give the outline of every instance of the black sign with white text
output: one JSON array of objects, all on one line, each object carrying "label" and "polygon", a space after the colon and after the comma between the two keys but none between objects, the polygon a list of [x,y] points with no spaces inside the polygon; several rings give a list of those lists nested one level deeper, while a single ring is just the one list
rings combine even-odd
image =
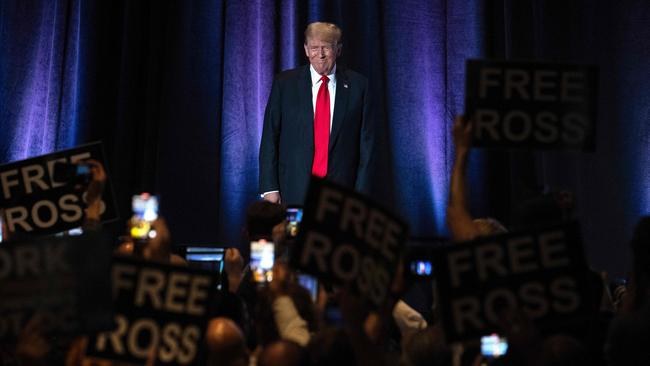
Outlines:
[{"label": "black sign with white text", "polygon": [[369,300],[373,305],[378,306],[384,301],[397,267],[408,233],[407,225],[400,219],[372,202],[360,194],[346,188],[319,178],[312,177],[308,191],[301,224],[296,241],[296,247],[292,254],[292,265],[304,272],[312,274],[322,279],[340,283],[352,283],[363,297]]},{"label": "black sign with white text", "polygon": [[439,250],[434,257],[434,267],[444,328],[449,341],[471,340],[498,331],[498,325],[503,315],[521,310],[544,331],[579,324],[589,316],[594,305],[592,278],[584,259],[578,223],[573,223],[534,231],[513,233],[479,239],[472,242],[458,243]]},{"label": "black sign with white text", "polygon": [[75,237],[52,237],[22,242],[9,242],[0,244],[0,339],[5,340],[15,339],[28,322],[35,317],[40,319],[39,323],[44,334],[80,334],[109,329],[113,323],[110,280],[109,276],[111,245],[101,233],[94,232]]},{"label": "black sign with white text", "polygon": [[[75,182],[64,182],[55,180],[55,166],[57,162],[68,163],[78,163],[87,159],[93,159],[103,164],[105,170],[107,170],[101,143],[97,142],[70,149],[15,162],[0,166],[0,207],[4,208],[3,218],[9,231],[27,233],[31,235],[44,235],[61,232],[82,226],[86,204],[84,195]],[[101,218],[104,223],[118,218],[110,179],[106,180],[102,200]]]},{"label": "black sign with white text", "polygon": [[466,66],[466,82],[465,115],[474,121],[474,147],[489,147],[552,149],[562,148],[590,150],[595,149],[595,136],[597,96],[597,67],[580,65],[507,61],[468,60]]},{"label": "black sign with white text", "polygon": [[142,364],[153,354],[156,365],[193,365],[197,364],[209,316],[210,301],[214,294],[218,280],[218,273],[189,268],[138,261],[133,258],[114,256],[111,273],[113,289],[116,328],[111,332],[102,333],[90,339],[86,353],[92,357]]}]

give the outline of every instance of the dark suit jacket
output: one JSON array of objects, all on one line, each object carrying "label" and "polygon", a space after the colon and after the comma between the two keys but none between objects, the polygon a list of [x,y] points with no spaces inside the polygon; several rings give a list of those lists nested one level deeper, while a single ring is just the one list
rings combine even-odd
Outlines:
[{"label": "dark suit jacket", "polygon": [[[279,189],[284,205],[302,205],[305,197],[310,176],[314,152],[314,120],[309,65],[283,72],[276,76],[266,108],[259,158],[260,172],[260,193]],[[374,154],[375,130],[369,98],[368,80],[360,74],[337,65],[335,105],[329,142],[327,179],[349,186],[363,192],[367,191],[371,161]]]}]

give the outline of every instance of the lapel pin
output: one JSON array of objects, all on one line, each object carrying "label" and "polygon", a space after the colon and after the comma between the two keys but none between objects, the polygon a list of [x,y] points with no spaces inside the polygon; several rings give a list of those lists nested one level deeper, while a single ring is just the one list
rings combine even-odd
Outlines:
[{"label": "lapel pin", "polygon": [[348,84],[346,83],[343,84],[344,88],[348,88]]}]

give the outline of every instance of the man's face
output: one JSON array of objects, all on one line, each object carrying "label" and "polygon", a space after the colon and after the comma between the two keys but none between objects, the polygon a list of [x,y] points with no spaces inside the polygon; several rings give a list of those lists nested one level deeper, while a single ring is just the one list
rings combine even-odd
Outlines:
[{"label": "man's face", "polygon": [[314,69],[321,75],[326,75],[330,73],[335,64],[336,59],[340,54],[340,47],[335,40],[325,40],[317,36],[309,38],[306,45],[304,45],[306,55]]}]

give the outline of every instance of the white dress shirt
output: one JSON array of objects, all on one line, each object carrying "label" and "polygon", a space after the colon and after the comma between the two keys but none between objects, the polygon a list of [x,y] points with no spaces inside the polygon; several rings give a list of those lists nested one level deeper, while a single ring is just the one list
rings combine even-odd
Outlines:
[{"label": "white dress shirt", "polygon": [[[331,133],[334,112],[334,108],[336,91],[336,66],[335,64],[331,71],[327,76],[329,78],[328,87],[330,103],[330,131]],[[314,114],[315,116],[316,101],[317,97],[322,81],[320,80],[322,76],[316,72],[312,65],[310,65],[310,71],[312,83],[312,103]]]}]

